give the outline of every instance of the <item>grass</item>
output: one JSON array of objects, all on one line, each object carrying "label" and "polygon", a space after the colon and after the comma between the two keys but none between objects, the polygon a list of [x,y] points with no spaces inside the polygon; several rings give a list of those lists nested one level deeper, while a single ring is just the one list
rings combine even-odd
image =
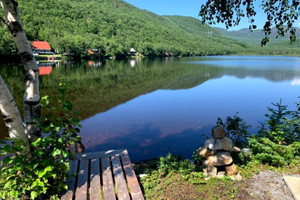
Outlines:
[{"label": "grass", "polygon": [[280,167],[282,168],[277,168],[270,166],[260,164],[254,161],[248,162],[247,165],[238,164],[239,173],[242,175],[243,179],[242,181],[231,180],[228,176],[221,178],[216,178],[208,177],[203,175],[201,165],[196,163],[192,163],[188,160],[183,159],[179,156],[169,154],[165,157],[162,157],[158,159],[150,160],[136,164],[135,167],[136,174],[147,174],[140,179],[146,199],[150,200],[169,199],[203,199],[207,200],[222,199],[254,199],[251,195],[246,192],[248,182],[253,176],[261,171],[266,170],[275,171],[279,173],[292,174],[299,173],[299,165]]}]

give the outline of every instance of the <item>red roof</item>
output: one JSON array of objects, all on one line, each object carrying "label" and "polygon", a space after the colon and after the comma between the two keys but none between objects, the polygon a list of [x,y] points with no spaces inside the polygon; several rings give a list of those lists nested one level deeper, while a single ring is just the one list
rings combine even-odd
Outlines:
[{"label": "red roof", "polygon": [[33,41],[32,43],[32,47],[36,49],[51,50],[51,48],[48,42],[44,41]]},{"label": "red roof", "polygon": [[52,70],[52,66],[40,66],[39,69],[39,75],[47,75],[51,74]]}]

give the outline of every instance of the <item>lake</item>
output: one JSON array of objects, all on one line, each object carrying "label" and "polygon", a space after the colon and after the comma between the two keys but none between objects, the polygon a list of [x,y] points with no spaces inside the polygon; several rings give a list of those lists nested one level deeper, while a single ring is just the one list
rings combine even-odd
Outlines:
[{"label": "lake", "polygon": [[[267,107],[280,101],[291,109],[295,109],[295,103],[300,95],[300,57],[266,56],[212,56],[206,57],[171,58],[125,60],[119,61],[113,60],[81,62],[63,62],[53,66],[49,64],[40,64],[41,69],[40,84],[42,95],[49,94],[54,98],[56,94],[55,89],[60,77],[64,77],[65,81],[70,83],[69,96],[75,110],[81,112],[82,124],[81,136],[88,152],[124,148],[128,149],[131,158],[134,162],[166,155],[169,152],[181,155],[186,158],[191,158],[192,153],[203,144],[206,136],[211,136],[211,128],[216,124],[218,117],[223,119],[236,113],[248,123],[252,125],[250,132],[255,134],[259,128],[259,123],[265,120],[264,114],[268,112]],[[11,90],[20,109],[22,105],[23,89],[23,75],[20,67],[11,65],[2,65],[0,69],[1,74]],[[1,136],[5,136],[3,123],[0,125]]]}]

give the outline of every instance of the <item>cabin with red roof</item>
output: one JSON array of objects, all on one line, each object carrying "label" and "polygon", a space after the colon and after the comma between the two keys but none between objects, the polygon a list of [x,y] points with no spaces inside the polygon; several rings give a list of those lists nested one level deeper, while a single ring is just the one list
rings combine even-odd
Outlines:
[{"label": "cabin with red roof", "polygon": [[51,50],[50,44],[46,41],[33,41],[31,45],[34,52],[50,52]]}]

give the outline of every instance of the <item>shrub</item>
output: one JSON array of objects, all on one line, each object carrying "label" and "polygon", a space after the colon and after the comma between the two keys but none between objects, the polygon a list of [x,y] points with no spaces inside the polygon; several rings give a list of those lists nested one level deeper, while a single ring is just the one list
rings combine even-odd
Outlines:
[{"label": "shrub", "polygon": [[296,160],[300,160],[300,142],[294,142],[293,144],[289,145],[285,145],[277,144],[273,142],[268,138],[264,137],[251,137],[253,138],[249,138],[249,144],[253,153],[253,154],[252,158],[264,164],[268,164],[274,166],[279,166],[288,165],[292,163]]},{"label": "shrub", "polygon": [[224,129],[226,130],[227,136],[228,137],[233,140],[234,144],[240,147],[243,146],[247,145],[247,139],[250,135],[249,131],[248,130],[251,126],[252,125],[248,125],[243,119],[238,116],[238,113],[236,113],[233,117],[229,116],[226,118],[225,123],[223,122],[221,118],[218,118],[217,124],[223,126]]},{"label": "shrub", "polygon": [[162,175],[167,174],[171,172],[180,172],[184,174],[189,173],[192,171],[192,166],[188,160],[183,160],[181,156],[179,155],[173,155],[169,153],[168,153],[166,157],[160,157],[157,163],[157,168],[158,170]]},{"label": "shrub", "polygon": [[299,141],[300,105],[297,101],[297,111],[289,111],[286,105],[282,105],[281,100],[277,104],[271,103],[276,108],[268,108],[269,114],[264,115],[268,118],[262,125],[258,135],[249,138],[249,144],[251,149],[253,153],[253,159],[254,159],[264,164],[268,164],[274,166],[278,166],[289,165],[298,160],[300,160],[300,141]]},{"label": "shrub", "polygon": [[75,113],[72,112],[72,105],[66,98],[66,84],[60,84],[58,89],[61,95],[57,99],[60,104],[60,108],[50,107],[49,96],[43,97],[40,104],[48,110],[48,114],[43,118],[38,120],[39,124],[44,136],[31,143],[31,152],[33,156],[30,160],[20,153],[24,147],[21,141],[12,141],[12,145],[8,145],[8,140],[1,142],[5,145],[0,150],[0,156],[3,155],[7,157],[1,162],[0,177],[0,198],[5,199],[58,199],[62,191],[67,189],[65,182],[69,168],[69,161],[72,156],[71,150],[70,148],[79,142],[81,138],[77,134],[80,130],[80,125]]}]

